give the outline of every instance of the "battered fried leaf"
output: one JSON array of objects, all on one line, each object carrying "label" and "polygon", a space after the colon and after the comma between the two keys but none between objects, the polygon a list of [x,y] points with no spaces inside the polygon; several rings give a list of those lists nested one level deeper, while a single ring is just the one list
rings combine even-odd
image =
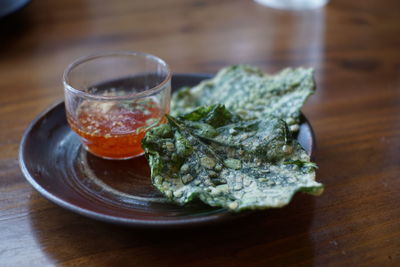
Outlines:
[{"label": "battered fried leaf", "polygon": [[215,104],[223,104],[230,110],[239,114],[245,119],[253,119],[262,118],[267,115],[273,115],[283,119],[289,125],[289,129],[294,132],[299,129],[299,123],[300,109],[308,97],[315,92],[315,84],[313,78],[313,70],[301,68],[293,69],[288,68],[275,75],[268,75],[263,73],[260,69],[245,65],[235,65],[224,68],[212,79],[203,81],[198,85],[192,88],[186,87],[174,94],[172,98],[172,115],[182,114],[191,111],[199,106]]},{"label": "battered fried leaf", "polygon": [[168,123],[154,128],[148,132],[142,142],[142,146],[145,150],[151,169],[152,182],[168,198],[182,205],[196,198],[212,206],[224,207],[232,211],[238,211],[246,209],[260,209],[274,207],[280,207],[288,204],[294,193],[300,191],[318,195],[323,189],[321,184],[315,181],[315,164],[311,163],[308,155],[292,137],[284,121],[278,118],[271,116],[255,120],[243,120],[238,116],[230,112],[221,105],[213,105],[199,108],[190,113],[177,117],[168,116]]}]

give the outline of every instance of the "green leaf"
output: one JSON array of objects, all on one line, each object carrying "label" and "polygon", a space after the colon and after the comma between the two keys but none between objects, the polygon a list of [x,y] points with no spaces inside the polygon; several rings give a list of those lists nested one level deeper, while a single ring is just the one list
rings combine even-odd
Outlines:
[{"label": "green leaf", "polygon": [[210,125],[213,127],[219,127],[226,124],[237,121],[241,119],[227,110],[224,105],[218,104],[213,105],[200,107],[189,113],[180,116],[180,118],[185,120],[192,121],[197,121],[195,122],[201,121]]},{"label": "green leaf", "polygon": [[[177,117],[168,116],[168,124],[159,126],[148,131],[142,143],[151,168],[152,183],[168,198],[177,203],[183,205],[197,198],[210,206],[223,207],[233,211],[237,211],[249,209],[260,209],[283,206],[289,203],[293,195],[299,191],[317,195],[322,192],[323,186],[315,180],[315,168],[299,167],[295,162],[300,162],[304,165],[311,164],[309,157],[288,131],[285,122],[278,118],[271,116],[260,119],[244,121],[221,105],[213,105],[197,109],[190,113]],[[210,136],[208,131],[199,130],[198,126],[192,123],[204,124],[213,129],[214,135]],[[214,124],[213,114],[224,114],[218,122]]]},{"label": "green leaf", "polygon": [[287,161],[283,163],[286,164],[292,164],[302,168],[302,167],[318,169],[318,167],[315,163],[306,161],[298,160],[294,160],[290,161]]},{"label": "green leaf", "polygon": [[221,69],[213,79],[205,80],[198,85],[192,88],[187,87],[179,91],[172,96],[172,101],[171,105],[172,115],[187,113],[200,106],[215,104],[223,104],[230,110],[238,114],[244,119],[255,119],[270,115],[276,116],[283,119],[288,125],[290,131],[295,132],[299,129],[300,117],[300,109],[306,100],[315,90],[315,86],[312,69],[297,68],[293,69],[289,68],[282,71],[275,75],[269,75],[262,73],[261,69],[245,65],[236,65]]}]

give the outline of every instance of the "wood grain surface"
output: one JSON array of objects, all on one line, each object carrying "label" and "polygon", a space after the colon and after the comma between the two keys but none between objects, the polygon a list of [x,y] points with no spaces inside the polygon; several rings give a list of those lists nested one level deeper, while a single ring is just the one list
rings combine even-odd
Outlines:
[{"label": "wood grain surface", "polygon": [[[269,9],[250,0],[156,0],[152,1],[62,0],[35,0],[14,16],[0,20],[0,266],[328,266],[400,266],[400,107],[400,3],[396,0],[375,0],[361,1],[333,0],[322,10],[291,12]],[[319,166],[316,178],[327,186],[323,196],[297,195],[288,207],[263,212],[225,224],[184,230],[164,231],[142,230],[113,226],[76,215],[45,200],[25,180],[18,166],[18,146],[24,129],[39,112],[63,97],[61,78],[64,68],[77,57],[104,50],[137,50],[154,54],[166,60],[175,72],[214,72],[228,64],[246,63],[258,66],[270,73],[288,66],[310,66],[315,68],[318,91],[308,102],[303,110],[313,126],[317,137],[316,161]]]}]

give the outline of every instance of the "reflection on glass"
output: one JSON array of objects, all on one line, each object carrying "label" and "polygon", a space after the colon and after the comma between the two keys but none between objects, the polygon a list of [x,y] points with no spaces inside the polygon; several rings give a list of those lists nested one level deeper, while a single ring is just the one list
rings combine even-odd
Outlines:
[{"label": "reflection on glass", "polygon": [[329,0],[254,0],[259,3],[273,8],[291,10],[301,10],[317,8],[321,7],[327,4]]}]

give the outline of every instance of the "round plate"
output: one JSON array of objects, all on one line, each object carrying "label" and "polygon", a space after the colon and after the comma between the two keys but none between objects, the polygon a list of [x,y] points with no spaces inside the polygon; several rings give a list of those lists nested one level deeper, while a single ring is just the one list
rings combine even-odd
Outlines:
[{"label": "round plate", "polygon": [[[149,168],[145,156],[129,160],[116,161],[100,159],[86,152],[81,146],[77,135],[70,130],[66,120],[64,103],[62,102],[51,107],[39,115],[29,126],[24,133],[20,146],[19,158],[21,169],[27,180],[36,190],[46,198],[56,204],[79,214],[102,221],[131,226],[159,228],[188,226],[225,221],[248,214],[248,212],[233,214],[222,208],[212,208],[201,203],[192,203],[182,207],[170,203],[151,185]],[[183,86],[194,86],[202,80],[212,76],[205,74],[177,74],[172,77],[172,89],[175,90]],[[299,143],[311,154],[314,142],[314,136],[310,125],[304,117],[298,136]]]}]

